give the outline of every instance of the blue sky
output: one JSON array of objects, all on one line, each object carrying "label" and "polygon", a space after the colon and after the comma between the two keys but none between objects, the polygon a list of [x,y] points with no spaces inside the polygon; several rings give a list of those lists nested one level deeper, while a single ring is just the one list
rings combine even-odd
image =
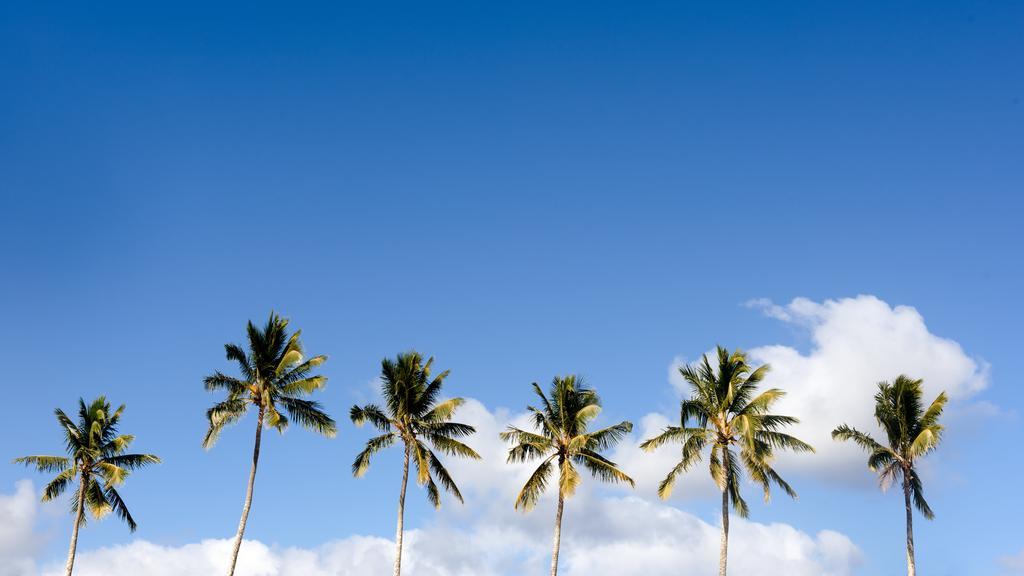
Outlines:
[{"label": "blue sky", "polygon": [[[918,521],[920,565],[926,574],[994,574],[1003,558],[1024,552],[1015,518],[1024,512],[1020,497],[993,498],[1002,481],[1024,471],[1008,442],[1022,431],[1020,389],[1014,377],[1022,318],[1019,215],[1024,174],[1024,7],[1013,2],[808,3],[399,3],[125,3],[0,6],[0,291],[10,326],[0,337],[9,399],[3,457],[60,448],[51,409],[100,393],[129,404],[123,429],[138,436],[137,448],[163,455],[166,464],[133,477],[125,492],[141,526],[134,538],[112,520],[88,527],[80,545],[86,550],[139,538],[172,547],[233,534],[242,500],[252,427],[248,421],[227,431],[212,452],[201,450],[205,408],[216,399],[200,386],[203,375],[224,368],[223,343],[242,340],[245,321],[278,310],[302,329],[309,352],[328,354],[329,387],[319,398],[341,422],[353,402],[369,401],[380,358],[415,346],[452,370],[449,391],[516,414],[528,401],[528,383],[580,371],[603,393],[608,421],[671,412],[677,397],[666,374],[675,357],[693,359],[716,344],[747,348],[782,345],[813,355],[814,329],[769,317],[743,303],[762,297],[783,305],[800,296],[819,303],[863,294],[917,310],[931,334],[955,341],[985,374],[985,389],[965,397],[929,487],[936,521]],[[398,454],[383,456],[364,480],[352,480],[347,467],[369,433],[343,422],[338,439],[327,441],[297,428],[267,441],[248,536],[273,545],[310,547],[355,535],[392,537]],[[896,574],[902,562],[900,499],[864,485],[837,487],[810,472],[796,471],[801,500],[755,507],[752,521],[785,523],[812,534],[827,528],[843,533],[863,552],[861,574]],[[65,518],[40,518],[39,565],[62,557],[67,529]],[[670,504],[715,524],[715,498],[694,498]],[[23,469],[0,466],[0,494],[12,494],[19,479],[44,480]],[[415,494],[407,524],[429,528],[437,518]]]}]

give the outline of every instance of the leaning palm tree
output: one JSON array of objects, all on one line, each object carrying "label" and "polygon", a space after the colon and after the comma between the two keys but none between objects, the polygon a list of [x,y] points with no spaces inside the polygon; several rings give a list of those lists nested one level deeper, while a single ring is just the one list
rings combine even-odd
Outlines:
[{"label": "leaning palm tree", "polygon": [[[218,371],[203,380],[207,391],[225,390],[227,395],[226,399],[212,406],[207,412],[209,427],[203,441],[204,448],[209,449],[214,445],[224,427],[239,420],[254,406],[257,411],[255,440],[251,467],[245,499],[227,574],[233,576],[251,505],[255,479],[260,452],[262,430],[265,425],[283,432],[291,419],[304,427],[331,438],[336,434],[336,423],[323,411],[317,402],[302,398],[326,385],[326,377],[312,374],[315,369],[326,361],[326,355],[305,359],[300,339],[301,330],[288,335],[288,321],[272,313],[261,330],[250,321],[247,326],[248,352],[236,344],[225,344],[226,358],[237,363],[241,379],[226,375]],[[281,414],[281,407],[287,415]]]},{"label": "leaning palm tree", "polygon": [[551,576],[557,575],[562,519],[565,499],[572,496],[582,480],[576,466],[587,468],[594,477],[606,482],[635,484],[630,477],[618,469],[617,465],[604,457],[599,452],[614,445],[632,430],[632,424],[626,421],[588,433],[588,425],[601,411],[601,402],[595,391],[586,387],[581,377],[571,375],[566,377],[554,377],[550,387],[550,398],[546,396],[538,384],[533,383],[534,391],[541,401],[541,408],[528,406],[535,432],[530,432],[511,426],[500,435],[503,441],[515,444],[509,451],[507,461],[511,463],[541,460],[540,464],[531,475],[517,496],[514,507],[526,511],[534,507],[546,488],[556,465],[558,469],[558,498],[553,541]]},{"label": "leaning palm tree", "polygon": [[908,576],[916,576],[913,531],[912,502],[926,519],[932,519],[934,514],[923,495],[923,486],[915,468],[915,461],[937,448],[944,428],[938,422],[948,398],[943,391],[925,410],[922,404],[922,379],[915,380],[901,374],[892,383],[880,382],[875,397],[875,418],[887,436],[888,446],[882,445],[867,434],[844,424],[836,428],[831,434],[834,439],[843,441],[851,440],[869,452],[868,464],[869,470],[879,473],[882,490],[886,490],[896,480],[901,480],[904,494],[906,521],[906,551],[908,567]]},{"label": "leaning palm tree", "polygon": [[437,402],[443,381],[449,374],[448,370],[431,377],[432,357],[425,362],[419,353],[412,351],[398,355],[396,359],[386,358],[382,360],[381,391],[385,404],[383,409],[373,404],[351,407],[350,418],[358,427],[367,421],[383,433],[367,441],[366,447],[356,458],[352,466],[353,476],[360,477],[366,473],[374,454],[400,441],[404,448],[403,471],[398,507],[394,576],[400,576],[401,568],[405,500],[410,460],[415,461],[418,484],[426,486],[427,498],[436,508],[440,508],[440,493],[434,478],[461,503],[463,498],[456,484],[434,451],[438,451],[451,456],[479,459],[479,454],[459,440],[476,432],[472,426],[451,421],[455,412],[465,401],[460,397]]},{"label": "leaning palm tree", "polygon": [[78,488],[72,503],[72,512],[75,516],[65,571],[66,576],[72,575],[75,558],[79,529],[86,521],[85,511],[87,507],[94,518],[99,519],[112,511],[126,523],[133,533],[137,526],[116,487],[122,484],[131,471],[159,462],[159,457],[149,454],[125,454],[133,439],[133,435],[118,435],[117,425],[126,406],[122,405],[113,411],[104,396],[100,396],[88,405],[80,398],[77,423],[58,408],[54,412],[64,435],[68,457],[37,455],[18,458],[13,462],[33,466],[40,472],[59,473],[43,490],[42,502],[50,501],[60,496],[77,478]]},{"label": "leaning palm tree", "polygon": [[796,498],[796,493],[772,467],[776,449],[785,449],[801,452],[814,452],[811,446],[779,430],[784,427],[798,422],[797,418],[770,414],[771,406],[784,395],[784,391],[772,388],[755,394],[770,365],[764,365],[755,369],[747,364],[745,354],[738,350],[731,353],[720,345],[717,349],[717,369],[712,366],[706,354],[700,364],[681,367],[679,372],[692,388],[693,396],[681,402],[680,425],[667,427],[661,434],[642,443],[641,448],[646,451],[652,451],[669,442],[681,443],[681,460],[658,486],[658,495],[665,500],[671,495],[677,477],[701,460],[703,450],[710,445],[710,474],[722,493],[722,530],[720,544],[719,575],[726,576],[727,570],[729,527],[729,501],[741,517],[746,518],[750,510],[739,492],[743,471],[762,488],[765,500],[769,502],[771,483],[777,484],[789,497]]}]

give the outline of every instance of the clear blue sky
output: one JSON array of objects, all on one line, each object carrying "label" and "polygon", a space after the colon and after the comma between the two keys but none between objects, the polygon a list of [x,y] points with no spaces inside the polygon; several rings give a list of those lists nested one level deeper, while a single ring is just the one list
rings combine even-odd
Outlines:
[{"label": "clear blue sky", "polygon": [[[1024,202],[1024,5],[1013,2],[729,3],[495,2],[219,3],[3,3],[0,10],[0,291],[7,321],[0,341],[7,405],[2,457],[60,446],[51,409],[100,392],[129,405],[124,427],[166,463],[134,478],[127,491],[147,540],[174,545],[233,534],[244,483],[252,426],[230,429],[211,453],[200,450],[205,408],[215,399],[201,389],[202,376],[224,368],[223,343],[241,340],[245,321],[278,310],[302,328],[309,351],[328,354],[329,389],[320,398],[341,421],[354,401],[364,401],[381,357],[415,346],[452,369],[451,391],[517,410],[526,402],[527,383],[571,371],[584,372],[602,391],[612,418],[635,418],[672,404],[665,368],[676,355],[695,356],[718,342],[743,348],[781,342],[805,350],[807,339],[741,305],[749,299],[834,298],[866,294],[918,308],[931,330],[992,364],[990,387],[980,397],[1011,413],[1024,407],[1017,378],[1022,315],[1021,216]],[[365,435],[344,422],[338,440],[326,441],[298,429],[268,442],[249,534],[271,543],[310,545],[351,534],[393,534],[393,465],[382,459],[376,482],[351,480],[347,468]],[[921,529],[925,574],[988,574],[995,557],[1020,551],[1021,497],[992,498],[996,481],[1024,471],[1009,437],[1023,432],[1019,419],[1006,415],[966,446],[957,468],[967,484],[934,494],[939,520]],[[870,492],[837,494],[808,481],[798,504],[778,501],[756,518],[816,530],[829,525],[849,535],[873,562],[900,560],[898,500]],[[89,529],[87,548],[131,539],[124,527],[109,522]],[[309,473],[328,486],[327,504],[302,501],[308,482],[294,471],[316,456]],[[815,518],[816,503],[848,498],[828,524]],[[0,488],[9,493],[15,481],[35,475],[2,465]],[[875,515],[884,511],[898,524],[879,536]],[[410,524],[423,525],[429,513],[416,497]],[[697,503],[690,509],[713,521],[714,502]],[[65,545],[62,531],[47,552],[58,558]],[[984,518],[989,531],[961,529]]]}]

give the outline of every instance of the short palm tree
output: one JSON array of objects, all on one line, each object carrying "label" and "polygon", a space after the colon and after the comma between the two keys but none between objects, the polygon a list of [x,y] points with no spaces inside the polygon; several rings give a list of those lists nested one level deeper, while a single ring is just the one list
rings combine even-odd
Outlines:
[{"label": "short palm tree", "polygon": [[948,398],[943,391],[925,410],[922,403],[922,379],[915,380],[901,374],[892,383],[880,382],[875,397],[875,418],[887,436],[888,446],[882,445],[869,435],[845,424],[836,428],[832,433],[834,439],[843,441],[851,440],[870,453],[868,460],[869,470],[879,473],[881,485],[884,491],[896,480],[901,481],[904,494],[906,521],[906,549],[909,576],[916,576],[913,530],[912,503],[928,519],[935,517],[923,494],[923,488],[920,478],[915,469],[915,461],[937,448],[944,428],[938,422]]},{"label": "short palm tree", "polygon": [[49,456],[37,455],[18,458],[13,462],[35,467],[39,472],[59,473],[44,489],[42,501],[46,502],[59,497],[77,478],[78,488],[72,503],[72,512],[75,516],[65,573],[68,576],[72,574],[75,558],[79,529],[86,522],[85,511],[87,507],[93,517],[99,519],[112,511],[126,523],[131,531],[135,532],[137,526],[116,487],[123,483],[131,471],[160,462],[159,457],[149,454],[125,454],[135,437],[131,435],[119,435],[117,427],[124,409],[124,404],[112,411],[108,401],[102,395],[88,405],[80,398],[77,423],[57,408],[55,414],[64,436],[68,456]]},{"label": "short palm tree", "polygon": [[725,576],[727,572],[729,529],[729,501],[740,516],[746,518],[750,512],[739,491],[744,469],[751,479],[762,487],[765,501],[769,501],[771,484],[776,484],[789,496],[795,498],[797,494],[772,467],[775,451],[785,449],[801,452],[814,452],[811,446],[779,430],[784,427],[798,422],[797,418],[770,414],[771,406],[785,394],[781,389],[770,389],[757,393],[758,385],[770,368],[768,364],[755,369],[747,363],[745,354],[738,350],[731,353],[720,345],[717,349],[717,368],[712,366],[706,354],[700,365],[680,367],[679,372],[691,387],[693,395],[681,403],[680,425],[668,427],[659,435],[642,443],[641,448],[649,452],[669,442],[681,443],[681,460],[659,485],[658,494],[664,499],[670,496],[677,477],[701,460],[703,450],[710,445],[710,474],[722,493],[722,529],[720,547],[719,575]]},{"label": "short palm tree", "polygon": [[225,390],[227,398],[207,410],[209,427],[202,444],[205,449],[211,448],[225,426],[239,420],[253,407],[258,411],[252,462],[243,509],[232,551],[228,572],[228,576],[233,576],[251,505],[255,478],[260,452],[262,430],[265,425],[283,432],[291,419],[304,427],[331,438],[336,434],[336,423],[323,411],[317,402],[302,398],[322,388],[326,383],[326,377],[312,374],[314,370],[326,361],[326,356],[304,357],[299,330],[289,335],[287,330],[288,322],[272,312],[262,330],[250,321],[247,326],[248,352],[236,344],[225,345],[227,359],[236,362],[241,378],[226,375],[218,371],[203,380],[207,391]]},{"label": "short palm tree", "polygon": [[626,421],[592,432],[588,432],[588,425],[601,411],[601,400],[594,390],[586,387],[581,377],[572,375],[565,377],[554,377],[550,387],[550,399],[537,383],[532,386],[541,403],[539,408],[528,406],[535,432],[530,432],[511,426],[500,435],[503,440],[515,445],[509,450],[507,461],[511,463],[541,460],[540,464],[531,475],[516,498],[514,508],[528,511],[534,507],[546,488],[556,467],[558,471],[558,499],[553,540],[551,576],[557,575],[561,527],[565,499],[571,497],[582,480],[576,466],[584,467],[596,478],[606,482],[635,484],[630,477],[618,469],[617,465],[600,454],[618,442],[632,430],[632,424]]},{"label": "short palm tree", "polygon": [[479,460],[479,454],[459,440],[476,432],[472,426],[451,421],[455,412],[465,401],[461,398],[454,398],[438,402],[443,382],[449,371],[432,376],[431,370],[433,357],[424,362],[420,353],[413,351],[397,355],[396,359],[385,358],[382,362],[381,391],[385,404],[383,409],[373,404],[351,407],[351,420],[359,427],[366,421],[384,433],[367,441],[366,447],[356,458],[352,466],[353,476],[360,477],[368,470],[372,455],[400,441],[404,447],[403,473],[398,506],[394,576],[400,576],[404,527],[404,510],[410,460],[415,461],[418,484],[426,486],[427,498],[436,508],[440,508],[440,493],[434,478],[461,503],[463,498],[456,484],[434,451],[449,455]]}]

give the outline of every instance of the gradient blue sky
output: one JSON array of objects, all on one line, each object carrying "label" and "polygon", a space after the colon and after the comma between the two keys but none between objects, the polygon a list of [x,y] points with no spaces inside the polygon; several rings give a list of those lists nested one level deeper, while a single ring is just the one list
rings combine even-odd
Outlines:
[{"label": "gradient blue sky", "polygon": [[[8,326],[0,336],[7,405],[2,457],[60,447],[51,409],[100,392],[129,405],[123,426],[166,463],[133,478],[125,493],[140,522],[139,538],[174,545],[233,534],[244,485],[252,426],[237,426],[208,454],[199,448],[209,396],[200,379],[225,364],[222,345],[242,338],[245,321],[278,309],[303,330],[309,351],[329,354],[330,387],[320,398],[341,421],[352,402],[367,400],[380,358],[414,346],[453,370],[450,391],[518,411],[527,402],[529,382],[572,371],[585,373],[605,397],[609,418],[637,418],[675,402],[665,374],[674,356],[695,357],[715,344],[746,347],[780,343],[807,350],[808,336],[742,305],[752,298],[820,300],[865,294],[917,308],[933,333],[959,342],[967,354],[991,364],[990,387],[978,396],[1003,411],[970,436],[948,439],[948,469],[963,479],[931,488],[938,520],[918,525],[925,574],[991,574],[998,557],[1021,552],[1021,497],[993,498],[1000,484],[1024,469],[1011,437],[1022,433],[1019,383],[1024,127],[1024,5],[1013,2],[783,3],[525,2],[191,3],[3,3],[0,7],[0,285]],[[396,455],[384,456],[368,481],[351,480],[347,466],[368,432],[344,424],[333,442],[296,429],[268,439],[248,536],[285,545],[311,545],[352,534],[392,535]],[[902,559],[898,497],[801,481],[801,500],[755,508],[755,519],[844,532],[865,552],[865,574],[885,574]],[[132,539],[124,527],[108,521],[83,533],[84,549]],[[0,491],[9,493],[19,478],[43,479],[15,466],[1,466]],[[429,522],[430,512],[417,495],[408,520],[413,527]],[[60,558],[66,542],[62,523],[42,558]],[[679,504],[713,522],[715,501]]]}]

